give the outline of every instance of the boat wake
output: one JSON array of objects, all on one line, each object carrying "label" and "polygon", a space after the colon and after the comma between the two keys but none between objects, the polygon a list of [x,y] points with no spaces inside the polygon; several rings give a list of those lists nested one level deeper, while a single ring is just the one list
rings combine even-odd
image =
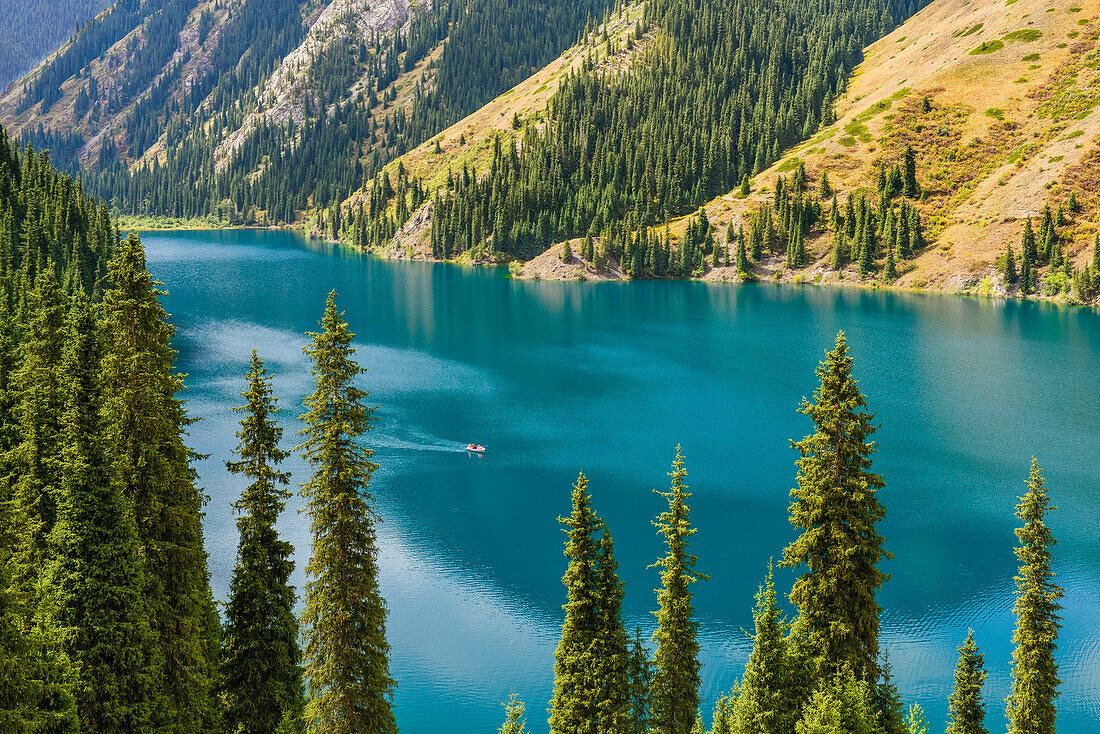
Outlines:
[{"label": "boat wake", "polygon": [[456,441],[448,440],[425,434],[415,434],[407,436],[380,436],[375,446],[376,448],[409,451],[463,452],[467,451],[467,444]]}]

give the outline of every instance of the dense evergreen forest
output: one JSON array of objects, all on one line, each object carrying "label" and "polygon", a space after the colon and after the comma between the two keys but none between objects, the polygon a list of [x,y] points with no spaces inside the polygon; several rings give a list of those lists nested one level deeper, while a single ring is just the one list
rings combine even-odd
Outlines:
[{"label": "dense evergreen forest", "polygon": [[[693,211],[718,194],[731,190],[776,160],[783,149],[832,121],[832,100],[842,91],[864,45],[884,34],[918,6],[902,2],[742,3],[668,1],[649,2],[629,44],[638,44],[637,59],[627,74],[597,62],[598,54],[563,82],[551,102],[546,126],[526,125],[519,146],[495,147],[487,175],[455,170],[444,190],[436,196],[432,213],[432,253],[446,258],[472,250],[475,257],[505,252],[526,260],[554,242],[583,236],[598,240],[601,259],[614,259],[630,275],[690,275],[707,255],[719,263],[728,259],[710,242],[689,240],[671,263],[669,249],[650,228],[673,217]],[[363,246],[379,246],[402,221],[392,210],[372,204],[373,217],[360,220],[353,239]],[[805,202],[797,203],[802,229],[813,222]]]},{"label": "dense evergreen forest", "polygon": [[[75,109],[79,120],[104,120],[134,104],[124,115],[125,136],[111,136],[93,158],[81,164],[78,153],[87,140],[78,133],[49,132],[33,125],[21,133],[22,142],[52,149],[63,170],[83,173],[87,187],[125,213],[186,218],[212,217],[228,223],[294,222],[304,212],[341,202],[366,183],[382,166],[538,70],[575,41],[589,18],[606,12],[608,0],[508,2],[504,0],[442,1],[429,8],[414,8],[408,25],[374,38],[348,37],[312,59],[305,75],[304,120],[281,123],[266,121],[246,131],[226,160],[214,152],[258,105],[257,90],[277,66],[306,36],[305,14],[315,7],[303,0],[247,0],[229,8],[228,18],[207,43],[200,23],[200,46],[210,56],[198,78],[181,85],[179,74],[191,55],[167,63],[180,46],[180,29],[198,0],[122,1],[87,27],[26,86],[20,108],[48,110],[61,96],[60,84],[74,76],[82,83]],[[107,85],[88,74],[91,63],[134,27],[141,27],[140,42],[128,42],[123,71]],[[410,70],[445,39],[443,50],[419,76],[411,103],[394,109],[394,80]],[[164,160],[147,161],[132,171],[130,165],[160,140],[168,154]],[[349,95],[349,88],[358,83],[362,92]]]},{"label": "dense evergreen forest", "polygon": [[[185,441],[188,423],[168,320],[136,234],[121,239],[106,210],[31,148],[22,153],[0,134],[0,324],[0,670],[0,730],[16,732],[387,732],[395,732],[385,604],[378,582],[377,512],[370,480],[378,467],[368,446],[373,420],[349,328],[331,293],[306,347],[315,388],[303,404],[300,452],[311,468],[300,490],[306,500],[312,538],[302,614],[294,614],[298,591],[289,585],[293,549],[275,530],[290,490],[278,401],[263,359],[254,351],[243,385],[236,457],[225,466],[246,484],[237,505],[240,541],[223,620],[215,609],[209,587],[201,524],[203,502]],[[853,358],[842,332],[816,371],[820,386],[799,406],[813,432],[792,444],[798,458],[789,518],[797,536],[782,552],[782,564],[799,574],[788,596],[794,613],[789,617],[768,568],[756,597],[752,650],[742,677],[709,716],[713,734],[922,734],[930,728],[919,705],[904,707],[880,641],[878,591],[890,578],[880,566],[892,556],[877,528],[887,512],[876,496],[886,480],[873,471],[875,417],[856,380]],[[566,533],[564,622],[555,660],[549,727],[555,733],[684,734],[707,731],[699,708],[700,662],[692,587],[707,582],[706,559],[693,555],[687,460],[678,449],[655,522],[666,552],[652,564],[659,579],[652,639],[623,628],[622,594],[610,529],[599,516],[583,473],[572,490],[572,512],[560,521]],[[1010,734],[1054,734],[1059,683],[1056,659],[1062,592],[1052,571],[1051,497],[1035,460],[1019,503],[1014,651],[1006,710]],[[947,730],[953,734],[984,734],[986,667],[973,633],[961,642]],[[525,704],[512,697],[501,732],[526,732]]]},{"label": "dense evergreen forest", "polygon": [[5,21],[0,27],[0,89],[22,74],[31,70],[38,61],[53,51],[70,35],[110,4],[108,0],[16,0],[5,4]]}]

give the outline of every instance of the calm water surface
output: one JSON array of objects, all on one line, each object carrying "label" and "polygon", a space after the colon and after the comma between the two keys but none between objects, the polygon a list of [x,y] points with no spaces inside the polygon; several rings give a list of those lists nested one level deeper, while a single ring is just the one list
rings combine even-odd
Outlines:
[{"label": "calm water surface", "polygon": [[[569,513],[570,485],[583,469],[596,506],[612,530],[626,591],[626,625],[651,631],[660,544],[652,526],[677,442],[683,445],[693,493],[694,549],[711,580],[695,587],[702,649],[704,714],[741,673],[749,648],[752,596],[769,563],[795,535],[786,517],[796,458],[788,443],[811,429],[795,408],[815,387],[814,369],[839,328],[848,333],[861,385],[882,423],[876,469],[885,476],[883,533],[895,558],[885,565],[892,578],[880,593],[884,636],[904,699],[924,705],[934,730],[942,730],[956,655],[969,627],[987,655],[990,730],[1001,730],[1011,655],[1014,506],[1034,454],[1044,468],[1054,499],[1055,567],[1067,592],[1059,657],[1064,685],[1059,704],[1061,734],[1094,731],[1100,719],[1100,317],[1094,311],[941,297],[797,287],[708,285],[694,282],[548,283],[511,281],[499,270],[388,262],[304,242],[289,233],[234,231],[145,235],[150,271],[166,285],[191,415],[202,419],[190,431],[193,449],[211,455],[197,466],[208,495],[206,533],[215,593],[224,600],[238,542],[231,506],[243,484],[226,473],[249,353],[256,346],[275,375],[288,447],[294,444],[302,397],[310,390],[304,332],[316,328],[328,290],[335,288],[357,341],[363,379],[380,418],[368,440],[381,467],[372,485],[385,521],[380,530],[382,587],[388,602],[397,723],[408,734],[492,732],[503,718],[500,703],[513,689],[527,702],[530,728],[544,731],[564,598],[562,536],[556,517]],[[296,497],[282,520],[282,531],[296,545],[299,587],[308,550],[308,522]],[[482,459],[460,450],[470,440],[490,447]],[[295,458],[288,468],[302,481],[305,466]],[[784,571],[776,581],[787,589],[793,577]]]}]

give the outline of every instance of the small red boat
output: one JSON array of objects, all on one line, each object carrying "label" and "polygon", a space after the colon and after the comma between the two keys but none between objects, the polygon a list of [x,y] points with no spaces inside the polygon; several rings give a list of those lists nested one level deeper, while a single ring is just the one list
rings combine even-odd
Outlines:
[{"label": "small red boat", "polygon": [[485,447],[478,444],[471,443],[467,445],[466,449],[468,452],[483,453],[486,451]]}]

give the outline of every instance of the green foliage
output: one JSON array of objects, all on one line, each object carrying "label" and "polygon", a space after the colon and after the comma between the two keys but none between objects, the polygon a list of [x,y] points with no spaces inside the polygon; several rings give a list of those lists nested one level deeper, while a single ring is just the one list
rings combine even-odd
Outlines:
[{"label": "green foliage", "polygon": [[227,469],[252,481],[234,506],[243,515],[236,521],[240,538],[227,606],[222,672],[228,730],[242,734],[275,734],[284,720],[297,721],[302,717],[303,695],[297,618],[292,610],[297,596],[288,579],[293,570],[292,545],[280,539],[275,525],[288,497],[289,474],[276,468],[289,455],[279,447],[283,428],[277,424],[277,398],[272,394],[271,379],[262,360],[253,349],[248,377],[248,389],[242,394],[247,404],[234,409],[243,413],[238,434],[237,460],[226,462]]},{"label": "green foliage", "polygon": [[64,343],[66,338],[65,307],[51,268],[46,267],[38,276],[28,304],[28,324],[11,387],[15,400],[13,411],[22,439],[9,456],[16,475],[13,488],[15,533],[17,542],[13,559],[14,585],[26,602],[28,614],[32,616],[39,603],[37,581],[49,557],[48,538],[56,520],[62,457],[63,400],[61,366]]},{"label": "green foliage", "polygon": [[982,689],[988,674],[984,667],[984,658],[974,640],[973,631],[969,629],[967,638],[963,645],[958,648],[959,656],[955,671],[954,687],[949,699],[949,711],[950,721],[946,734],[988,734],[984,725],[985,707],[982,695]]},{"label": "green foliage", "polygon": [[719,719],[723,731],[733,734],[785,734],[794,730],[814,683],[811,667],[800,655],[800,650],[788,636],[791,628],[779,608],[775,590],[772,569],[769,564],[768,576],[757,592],[753,614],[755,627],[752,649],[742,679],[723,704],[715,711],[715,731],[719,729]]},{"label": "green foliage", "polygon": [[909,734],[928,734],[928,724],[923,712],[922,707],[918,704],[913,704],[910,708],[906,715],[905,721]]},{"label": "green foliage", "polygon": [[1013,609],[1017,622],[1013,637],[1014,644],[1011,692],[1007,700],[1008,734],[1054,734],[1056,719],[1055,701],[1060,683],[1057,664],[1054,658],[1061,621],[1058,612],[1063,591],[1054,580],[1055,574],[1051,567],[1051,551],[1056,542],[1046,521],[1047,512],[1054,510],[1037,461],[1033,458],[1026,492],[1016,507],[1016,514],[1024,525],[1015,531],[1021,545],[1014,551],[1021,564],[1019,573],[1015,578],[1017,590]]},{"label": "green foliage", "polygon": [[968,53],[971,55],[980,55],[989,54],[998,51],[1004,47],[1004,42],[1000,40],[992,40],[983,42]]},{"label": "green foliage", "polygon": [[107,345],[104,361],[104,406],[108,440],[112,450],[114,476],[133,509],[145,560],[146,597],[164,664],[162,687],[166,700],[163,712],[171,728],[180,734],[199,731],[212,702],[213,663],[207,651],[207,613],[210,597],[201,522],[202,496],[195,485],[190,452],[181,438],[190,420],[177,393],[183,388],[182,376],[174,372],[175,352],[170,343],[175,331],[157,297],[162,294],[145,267],[144,249],[136,234],[131,234],[120,246],[108,269],[111,288],[106,292],[103,306]]},{"label": "green foliage", "polygon": [[1037,282],[1038,253],[1035,235],[1029,216],[1025,222],[1022,234],[1021,248],[1020,293],[1025,296],[1034,292]]},{"label": "green foliage", "polygon": [[72,687],[83,732],[145,734],[162,722],[162,663],[146,598],[141,544],[133,514],[112,474],[100,405],[103,397],[100,371],[102,340],[96,318],[83,296],[72,309],[62,371],[66,392],[64,449],[58,520],[50,537],[53,553],[44,577],[48,611],[72,670]]},{"label": "green foliage", "polygon": [[519,699],[513,691],[508,701],[503,703],[505,710],[505,721],[498,730],[498,734],[527,734],[525,714],[526,710],[525,704]]},{"label": "green foliage", "polygon": [[1006,288],[1011,285],[1016,283],[1018,279],[1015,256],[1012,249],[1011,242],[1006,245],[1006,251],[1004,256],[1002,268],[1002,276]]},{"label": "green foliage", "polygon": [[866,681],[859,681],[847,676],[839,676],[823,684],[816,689],[807,704],[803,715],[795,727],[796,734],[878,734],[870,689]]},{"label": "green foliage", "polygon": [[397,731],[391,708],[392,693],[396,685],[389,672],[389,644],[386,638],[386,606],[378,585],[376,523],[380,520],[373,506],[369,483],[377,465],[370,460],[373,452],[357,442],[370,429],[374,410],[362,401],[370,395],[355,385],[362,368],[353,360],[352,333],[335,306],[335,290],[329,294],[319,332],[309,334],[311,341],[304,349],[310,359],[315,391],[305,399],[302,457],[313,467],[309,481],[301,486],[311,521],[312,551],[307,568],[306,600],[303,615],[309,697],[305,717],[309,733],[337,734],[366,731],[393,734]]},{"label": "green foliage", "polygon": [[892,667],[889,661],[888,653],[884,652],[883,661],[880,667],[880,677],[874,689],[873,701],[878,723],[883,734],[910,734],[904,719],[905,710],[899,692],[892,676]]},{"label": "green foliage", "polygon": [[569,562],[563,582],[567,590],[566,614],[558,647],[555,653],[555,686],[550,711],[550,732],[566,734],[585,732],[608,734],[625,731],[630,721],[632,697],[630,674],[631,662],[621,618],[622,585],[618,578],[610,535],[602,521],[593,511],[585,477],[582,473],[573,488],[571,516],[559,520],[568,536],[564,552]]},{"label": "green foliage", "polygon": [[13,3],[7,7],[6,21],[0,29],[0,88],[32,68],[35,63],[52,51],[62,42],[75,26],[79,26],[109,4],[109,0],[70,0],[66,2],[48,4],[24,0]]},{"label": "green foliage", "polygon": [[861,681],[874,681],[877,676],[879,609],[875,596],[887,576],[878,569],[879,562],[892,557],[883,548],[885,540],[876,529],[885,512],[875,493],[885,485],[881,477],[870,471],[876,444],[870,439],[877,428],[852,373],[853,362],[843,332],[838,332],[835,347],[815,371],[821,382],[812,402],[804,399],[799,411],[812,419],[815,433],[791,445],[799,452],[797,486],[791,493],[790,522],[802,532],[784,551],[784,566],[807,568],[792,588],[791,601],[798,606],[807,630],[808,643],[825,677],[847,669]]},{"label": "green foliage", "polygon": [[652,727],[667,734],[689,734],[696,721],[699,698],[699,647],[690,584],[708,577],[695,571],[696,556],[688,554],[688,540],[697,531],[690,523],[687,501],[691,496],[685,481],[687,474],[681,451],[677,445],[677,454],[672,466],[670,491],[656,492],[668,500],[669,509],[659,515],[654,524],[666,542],[667,554],[651,566],[660,569],[661,587],[657,592],[659,609],[655,614],[659,625],[652,638],[656,645],[654,660],[654,673],[649,701]]},{"label": "green foliage", "polygon": [[[116,234],[105,210],[87,197],[78,183],[52,169],[48,156],[27,149],[23,157],[0,128],[0,476],[0,679],[0,730],[31,734],[75,733],[78,721],[73,687],[87,704],[88,669],[77,670],[62,648],[72,639],[68,615],[57,625],[65,598],[55,595],[46,575],[61,578],[63,568],[80,568],[82,561],[107,550],[65,547],[65,558],[58,556],[57,533],[98,532],[81,518],[75,519],[65,492],[77,489],[85,450],[94,458],[98,436],[84,434],[85,423],[67,423],[67,402],[82,384],[65,367],[75,347],[70,340],[67,295],[84,292],[95,297],[105,261],[113,250]],[[91,607],[104,603],[104,586],[84,584],[88,597],[79,601]],[[121,577],[132,571],[124,541],[117,554],[118,572]],[[98,513],[102,493],[76,497],[82,507]],[[111,536],[112,520],[109,508],[96,520],[103,523],[104,536]],[[125,655],[131,641],[122,640],[120,651],[95,648],[107,655]],[[126,604],[131,600],[122,589],[117,609],[126,617]],[[81,579],[101,579],[102,565]],[[137,661],[131,661],[136,678],[144,673]]]},{"label": "green foliage", "polygon": [[1044,35],[1040,29],[1023,29],[1010,32],[1002,37],[1004,41],[1013,42],[1031,42],[1039,40]]}]

